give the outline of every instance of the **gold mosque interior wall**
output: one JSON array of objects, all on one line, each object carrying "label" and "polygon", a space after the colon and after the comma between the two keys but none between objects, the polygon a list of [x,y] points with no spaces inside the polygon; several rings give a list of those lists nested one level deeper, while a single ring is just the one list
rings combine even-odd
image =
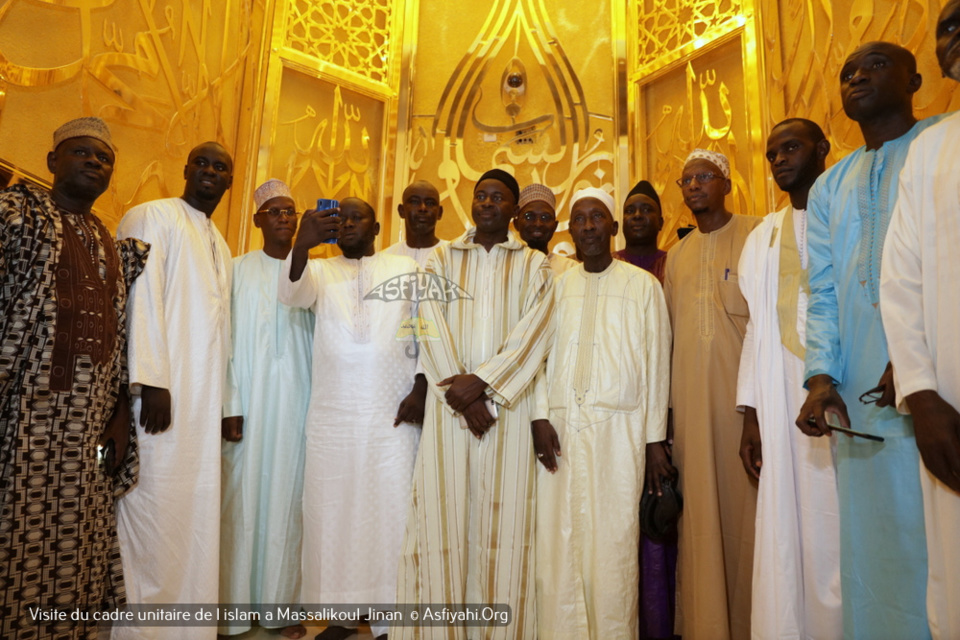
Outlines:
[{"label": "gold mosque interior wall", "polygon": [[934,33],[940,3],[886,0],[831,1],[822,0],[630,0],[628,23],[629,46],[631,179],[649,178],[663,195],[665,226],[659,242],[666,248],[678,241],[674,230],[692,221],[674,181],[679,176],[683,160],[692,147],[701,146],[727,153],[732,164],[733,193],[727,204],[734,212],[761,216],[785,204],[787,198],[775,188],[763,159],[766,136],[775,123],[787,117],[804,117],[820,123],[832,144],[829,165],[863,144],[858,126],[844,115],[839,93],[839,72],[847,56],[866,41],[883,40],[898,43],[915,52],[925,82],[913,103],[920,118],[960,108],[960,93],[953,82],[942,80],[934,53]]},{"label": "gold mosque interior wall", "polygon": [[95,208],[112,229],[129,206],[154,198],[180,194],[185,157],[193,145],[211,138],[224,144],[236,158],[234,185],[213,217],[236,254],[260,245],[251,223],[253,187],[271,176],[289,181],[300,208],[312,206],[317,198],[363,197],[380,212],[382,246],[399,238],[402,227],[394,212],[404,185],[426,178],[439,187],[445,212],[438,234],[453,238],[470,224],[471,191],[480,174],[494,166],[510,168],[522,185],[542,181],[557,193],[561,228],[565,230],[571,194],[586,185],[613,190],[619,202],[636,179],[649,178],[662,194],[666,223],[661,246],[674,244],[676,228],[691,222],[675,182],[687,153],[696,145],[727,152],[734,171],[733,211],[761,216],[784,202],[763,161],[766,134],[774,123],[787,116],[807,117],[822,125],[832,143],[831,163],[861,144],[859,130],[841,111],[838,74],[845,57],[862,42],[883,38],[915,50],[925,82],[915,99],[918,115],[927,116],[960,107],[955,83],[941,79],[934,55],[934,25],[941,5],[910,0],[618,0],[590,5],[554,0],[496,0],[492,3],[427,0],[0,0],[0,180],[50,181],[44,160],[54,128],[69,118],[97,114],[109,123],[119,152],[114,180]]},{"label": "gold mosque interior wall", "polygon": [[[242,106],[249,105],[259,66],[263,12],[262,2],[229,0],[5,0],[0,7],[0,183],[23,180],[49,185],[46,159],[55,127],[74,117],[97,115],[109,123],[117,151],[117,161],[109,190],[97,201],[95,209],[112,230],[128,208],[143,201],[182,194],[182,171],[190,148],[201,142],[215,139],[235,154],[235,186],[241,186],[247,166],[251,113]],[[240,244],[241,226],[231,211],[238,209],[245,193],[236,187],[224,199],[214,218],[234,249]]]},{"label": "gold mosque interior wall", "polygon": [[616,154],[618,139],[617,63],[613,31],[616,3],[572,3],[561,0],[504,0],[450,3],[443,0],[420,0],[415,42],[410,43],[409,70],[414,80],[404,85],[406,101],[405,144],[398,152],[396,194],[411,181],[424,178],[438,187],[444,212],[437,234],[452,239],[472,224],[470,209],[473,187],[486,169],[504,167],[516,176],[521,185],[537,182],[548,185],[557,196],[561,235],[567,224],[567,206],[574,191],[587,186],[620,189]]}]

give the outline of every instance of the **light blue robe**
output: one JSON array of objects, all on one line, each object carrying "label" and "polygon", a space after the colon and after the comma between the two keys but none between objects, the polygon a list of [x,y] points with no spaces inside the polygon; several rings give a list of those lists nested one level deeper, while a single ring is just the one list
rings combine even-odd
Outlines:
[{"label": "light blue robe", "polygon": [[[220,603],[270,603],[291,604],[299,602],[304,456],[304,428],[311,387],[311,362],[314,315],[310,310],[290,307],[277,301],[277,288],[283,261],[269,257],[262,251],[253,251],[233,260],[232,316],[233,338],[224,415],[243,415],[243,439],[237,443],[222,442],[222,497]],[[220,629],[221,633],[237,634],[251,628],[248,622],[236,622]],[[263,620],[261,626],[273,626]]]},{"label": "light blue robe", "polygon": [[888,407],[860,404],[859,396],[877,385],[889,359],[878,302],[881,252],[896,198],[897,180],[912,139],[940,118],[930,118],[916,124],[909,132],[875,150],[857,149],[821,176],[810,191],[808,240],[811,291],[806,330],[807,342],[804,379],[823,373],[834,379],[848,410],[852,428],[883,436],[885,443],[838,435],[837,462],[841,536],[841,580],[845,638],[922,640],[929,637],[925,605],[927,562],[918,454],[911,419]]}]

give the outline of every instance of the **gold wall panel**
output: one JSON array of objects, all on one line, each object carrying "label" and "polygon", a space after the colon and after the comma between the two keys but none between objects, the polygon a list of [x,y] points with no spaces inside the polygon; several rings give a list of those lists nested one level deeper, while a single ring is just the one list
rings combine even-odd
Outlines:
[{"label": "gold wall panel", "polygon": [[632,31],[636,36],[636,55],[639,63],[654,61],[662,57],[664,53],[678,51],[688,44],[692,44],[729,22],[735,20],[741,14],[742,4],[739,0],[723,0],[719,2],[712,0],[638,0],[638,19],[635,27]]},{"label": "gold wall panel", "polygon": [[820,123],[834,147],[829,160],[833,162],[862,145],[862,138],[857,125],[844,115],[839,94],[839,71],[846,57],[862,43],[879,40],[900,44],[915,53],[925,83],[914,99],[915,111],[920,118],[958,109],[960,98],[956,82],[943,79],[935,58],[935,26],[942,2],[863,0],[850,1],[808,0],[799,3],[782,0],[760,0],[764,10],[779,13],[781,20],[766,23],[763,30],[764,48],[772,52],[766,86],[773,108],[767,129],[784,117],[805,117]]},{"label": "gold wall panel", "polygon": [[726,202],[729,210],[742,214],[764,215],[768,208],[768,190],[763,175],[764,125],[766,109],[764,87],[756,79],[762,77],[764,59],[757,45],[758,17],[753,0],[634,0],[628,7],[628,20],[639,27],[641,36],[629,45],[631,94],[628,109],[630,113],[631,180],[649,179],[661,194],[665,224],[658,243],[667,249],[678,241],[676,229],[693,223],[693,217],[683,203],[682,194],[674,182],[680,176],[686,156],[695,148],[706,148],[724,153],[731,162],[732,191]]},{"label": "gold wall panel", "polygon": [[[404,5],[396,0],[350,0],[346,1],[280,0],[274,8],[270,36],[272,43],[264,62],[266,74],[255,183],[278,177],[290,185],[300,210],[314,207],[318,197],[341,199],[351,196],[363,198],[375,208],[382,225],[381,244],[386,245],[391,219],[389,193],[382,185],[392,184],[397,97],[400,80],[399,49],[403,34]],[[243,250],[261,247],[261,234],[248,223]],[[338,252],[334,245],[319,247],[313,254],[325,258]],[[244,216],[246,221],[253,212],[252,204]]]},{"label": "gold wall panel", "polygon": [[[425,179],[438,186],[445,213],[438,230],[439,236],[452,239],[472,224],[469,212],[473,186],[483,172],[496,166],[510,170],[523,185],[533,182],[545,183],[556,193],[562,229],[566,228],[567,204],[574,190],[587,186],[620,188],[616,152],[618,140],[617,78],[611,4],[576,5],[560,0],[498,0],[492,3],[451,3],[440,0],[420,0],[415,50],[409,57],[415,80],[408,88],[409,111],[402,139],[394,197],[412,180]],[[522,78],[521,86],[511,86],[509,77],[513,74]]]},{"label": "gold wall panel", "polygon": [[686,156],[695,148],[709,148],[724,153],[731,161],[732,194],[727,198],[727,207],[734,212],[752,213],[755,196],[753,186],[756,180],[762,185],[763,176],[756,176],[750,156],[756,148],[751,142],[747,105],[749,101],[740,40],[735,38],[691,56],[684,62],[640,85],[638,101],[642,117],[639,129],[641,164],[645,169],[644,176],[654,176],[652,181],[660,194],[665,221],[660,240],[661,246],[668,247],[676,241],[676,228],[694,223],[692,215],[683,203],[682,193],[674,181],[680,177]]},{"label": "gold wall panel", "polygon": [[394,0],[289,0],[287,4],[288,18],[285,46],[317,59],[326,61],[384,84],[389,84],[389,72],[392,13],[394,8]]},{"label": "gold wall panel", "polygon": [[[236,153],[238,169],[242,170],[246,126],[242,104],[249,93],[247,74],[256,70],[263,11],[260,2],[227,0],[171,0],[163,3],[152,0],[6,0],[0,8],[0,159],[19,173],[50,181],[44,160],[55,128],[69,119],[89,115],[103,117],[109,124],[119,154],[110,190],[98,200],[96,210],[112,229],[130,206],[151,199],[181,194],[182,171],[189,149],[206,140],[217,140]],[[237,247],[239,231],[229,214],[233,201],[242,196],[243,182],[239,180],[233,192],[229,192],[214,218],[233,248]]]}]

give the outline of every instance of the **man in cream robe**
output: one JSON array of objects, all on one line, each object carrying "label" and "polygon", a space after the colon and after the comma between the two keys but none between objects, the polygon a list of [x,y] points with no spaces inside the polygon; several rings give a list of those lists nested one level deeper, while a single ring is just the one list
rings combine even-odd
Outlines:
[{"label": "man in cream robe", "polygon": [[739,371],[737,405],[745,409],[741,453],[747,473],[759,480],[753,572],[751,632],[756,640],[780,638],[839,638],[842,634],[839,561],[839,510],[831,440],[806,438],[793,424],[806,395],[803,379],[806,309],[809,288],[806,282],[806,196],[823,169],[830,146],[819,126],[808,120],[790,119],[775,126],[767,142],[767,155],[776,183],[790,195],[790,206],[767,216],[746,240],[739,262],[739,284],[750,311]]},{"label": "man in cream robe", "polygon": [[[447,279],[448,300],[421,300],[421,322],[440,339],[421,341],[421,361],[429,386],[422,441],[415,472],[413,494],[403,548],[397,599],[402,604],[500,603],[512,607],[511,624],[491,627],[456,625],[396,628],[390,637],[497,638],[534,638],[536,631],[534,580],[534,528],[535,462],[529,428],[533,402],[532,381],[542,364],[551,338],[552,277],[544,255],[524,247],[508,229],[520,192],[515,180],[501,169],[486,173],[476,185],[472,209],[475,226],[449,245],[436,251],[428,262],[427,272]],[[488,398],[499,407],[499,416],[490,416],[483,398]],[[469,427],[461,428],[461,416]]]},{"label": "man in cream robe", "polygon": [[653,275],[612,257],[609,243],[619,227],[613,218],[614,200],[601,189],[589,188],[575,193],[571,202],[570,230],[584,263],[558,277],[556,284],[555,336],[544,375],[537,378],[537,418],[533,421],[534,446],[542,463],[537,472],[537,565],[538,631],[541,638],[580,640],[590,638],[634,638],[638,635],[639,521],[637,510],[643,488],[646,445],[666,439],[671,333],[662,287]]},{"label": "man in cream robe", "polygon": [[[232,321],[232,346],[225,403],[222,460],[222,502],[220,568],[220,604],[291,604],[299,601],[302,524],[302,494],[304,463],[304,427],[310,394],[313,315],[309,310],[290,307],[279,302],[277,288],[283,262],[290,251],[297,226],[295,203],[285,183],[271,179],[257,189],[254,196],[257,209],[252,222],[262,232],[264,247],[233,260]],[[227,635],[242,633],[252,626],[245,620],[221,625],[220,632]],[[286,622],[259,621],[262,627],[287,627]]]},{"label": "man in cream robe", "polygon": [[[313,347],[313,381],[306,427],[306,460],[303,497],[302,604],[392,604],[394,600],[398,561],[410,495],[410,484],[421,430],[413,423],[394,424],[398,407],[413,389],[417,360],[407,348],[414,341],[414,332],[404,329],[415,311],[412,298],[396,298],[386,291],[391,282],[417,280],[417,264],[410,258],[373,253],[379,227],[372,207],[357,198],[342,200],[339,215],[339,245],[344,254],[334,258],[305,261],[308,250],[319,243],[331,217],[327,212],[306,212],[299,237],[279,276],[279,302],[313,311],[317,319]],[[387,628],[373,624],[374,636],[386,634]]]},{"label": "man in cream robe", "polygon": [[679,537],[677,630],[687,640],[736,640],[749,637],[756,484],[745,476],[738,455],[742,418],[736,410],[736,379],[749,310],[739,288],[737,267],[744,241],[761,219],[731,214],[725,208],[725,196],[730,192],[729,163],[724,155],[711,151],[696,150],[687,158],[681,179],[684,201],[693,212],[698,226],[667,253],[664,288],[673,328],[674,341],[671,395],[675,428],[673,461],[679,471],[680,486],[684,496],[684,510],[679,523]]},{"label": "man in cream robe", "polygon": [[[131,290],[128,312],[128,359],[134,418],[137,423],[141,462],[139,483],[118,502],[118,530],[130,604],[212,603],[218,600],[220,497],[220,435],[226,362],[228,355],[231,272],[229,248],[210,217],[232,180],[232,158],[218,143],[203,143],[191,151],[184,172],[186,183],[183,197],[148,202],[129,210],[118,227],[118,238],[137,237],[151,244],[150,260]],[[169,628],[114,626],[113,638],[170,638]],[[177,638],[216,638],[216,626],[176,629]]]},{"label": "man in cream robe", "polygon": [[[880,290],[882,316],[895,376],[898,409],[912,412],[917,442],[923,463],[920,467],[928,555],[927,616],[932,636],[936,639],[960,638],[960,436],[960,334],[958,290],[960,263],[956,249],[960,246],[960,179],[955,169],[956,144],[960,139],[960,113],[955,113],[918,135],[909,152],[899,180],[899,195],[884,248]],[[960,82],[960,0],[953,0],[945,5],[938,19],[937,55],[943,73]]]}]

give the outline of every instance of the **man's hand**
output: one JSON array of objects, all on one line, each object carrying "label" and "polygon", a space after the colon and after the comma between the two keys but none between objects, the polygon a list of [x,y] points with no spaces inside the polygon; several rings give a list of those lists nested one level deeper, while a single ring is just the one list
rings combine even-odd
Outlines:
[{"label": "man's hand", "polygon": [[427,382],[424,374],[416,374],[414,386],[412,390],[400,403],[394,423],[394,428],[403,422],[422,425],[425,411],[425,403],[427,391]]},{"label": "man's hand", "polygon": [[746,471],[748,475],[759,480],[762,466],[762,453],[760,429],[756,409],[752,407],[745,407],[740,448],[740,456]]},{"label": "man's hand", "polygon": [[531,421],[531,429],[534,448],[537,458],[550,473],[555,473],[558,467],[556,458],[562,455],[558,436],[555,429],[549,421],[544,419]]},{"label": "man's hand", "polygon": [[668,441],[646,443],[645,465],[645,487],[649,494],[662,495],[662,488],[661,484],[664,479],[676,480],[679,471],[671,464],[668,446]]},{"label": "man's hand", "polygon": [[882,396],[876,401],[876,406],[881,407],[894,406],[896,398],[892,363],[888,362],[884,371],[880,378],[877,388],[882,390]]},{"label": "man's hand", "polygon": [[479,440],[493,426],[496,420],[489,412],[486,407],[484,399],[480,398],[469,404],[461,414],[466,421],[469,429]]},{"label": "man's hand", "polygon": [[326,241],[338,238],[341,221],[338,208],[319,211],[309,210],[305,212],[301,221],[291,255],[291,265],[289,277],[291,282],[298,282],[308,262],[310,249]]},{"label": "man's hand", "polygon": [[960,494],[960,413],[933,390],[925,390],[911,394],[905,398],[913,418],[917,445],[924,463],[929,471],[938,479],[956,492]]},{"label": "man's hand", "polygon": [[483,395],[487,387],[487,383],[474,374],[457,374],[437,383],[438,386],[450,386],[445,393],[445,398],[449,406],[455,411],[465,413],[466,407]]},{"label": "man's hand", "polygon": [[830,434],[830,428],[826,421],[826,415],[828,411],[836,415],[843,427],[850,428],[850,421],[845,403],[837,391],[830,377],[824,373],[811,377],[807,382],[809,392],[800,412],[795,424],[806,435],[816,437]]},{"label": "man's hand", "polygon": [[221,424],[222,437],[229,442],[241,442],[243,434],[243,416],[231,416],[222,419]]},{"label": "man's hand", "polygon": [[140,423],[147,433],[152,434],[162,433],[170,427],[171,421],[171,398],[169,390],[160,388],[143,385],[141,389],[141,400]]},{"label": "man's hand", "polygon": [[129,441],[129,434],[131,415],[127,388],[124,384],[120,389],[119,395],[112,415],[108,421],[100,442],[100,446],[106,446],[108,442],[113,441],[113,454],[112,459],[106,459],[106,470],[109,475],[114,475],[119,468],[125,456]]},{"label": "man's hand", "polygon": [[294,247],[310,249],[320,244],[339,237],[341,222],[338,208],[319,211],[313,209],[305,211],[301,219]]}]

